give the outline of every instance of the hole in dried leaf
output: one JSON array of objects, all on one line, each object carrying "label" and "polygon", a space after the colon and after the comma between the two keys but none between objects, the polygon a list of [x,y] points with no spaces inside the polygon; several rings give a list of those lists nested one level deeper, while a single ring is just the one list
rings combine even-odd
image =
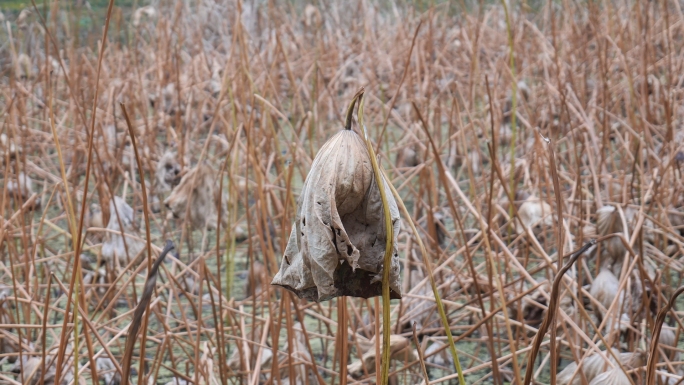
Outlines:
[{"label": "hole in dried leaf", "polygon": [[334,227],[332,225],[330,226],[333,236],[333,240],[332,240],[336,250],[337,254],[340,254],[337,243],[337,235],[336,235]]}]

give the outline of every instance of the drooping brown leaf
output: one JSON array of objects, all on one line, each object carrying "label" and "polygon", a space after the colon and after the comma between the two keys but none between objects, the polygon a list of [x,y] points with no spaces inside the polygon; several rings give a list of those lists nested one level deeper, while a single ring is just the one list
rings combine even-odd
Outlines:
[{"label": "drooping brown leaf", "polygon": [[[618,210],[612,206],[604,206],[596,211],[597,220],[597,232],[599,236],[603,236],[615,233],[624,233],[624,228]],[[602,247],[604,247],[605,253],[609,256],[611,261],[613,261],[623,256],[626,250],[620,239],[616,238],[612,238],[603,242]]]},{"label": "drooping brown leaf", "polygon": [[134,219],[134,211],[121,197],[115,197],[110,202],[110,218],[107,227],[108,232],[105,233],[105,240],[102,246],[102,256],[105,261],[112,261],[119,260],[120,263],[128,262],[130,258],[134,258],[145,248],[145,242],[139,239],[138,226]]},{"label": "drooping brown leaf", "polygon": [[533,196],[531,196],[526,198],[519,208],[518,214],[522,223],[515,221],[517,234],[523,233],[527,227],[549,227],[553,226],[553,211],[551,207],[547,202],[540,200]]},{"label": "drooping brown leaf", "polygon": [[[371,297],[381,295],[382,289],[381,281],[387,232],[384,227],[383,208],[377,181],[374,177],[368,152],[364,140],[352,130],[343,130],[330,139],[321,149],[315,158],[299,198],[297,214],[279,271],[273,279],[272,284],[284,287],[300,297],[315,301],[328,300],[338,296]],[[390,273],[391,298],[401,298],[399,264],[395,241]],[[398,208],[389,188],[385,185],[387,193],[395,238],[401,229]]]},{"label": "drooping brown leaf", "polygon": [[[41,359],[38,357],[33,357],[23,356],[21,363],[17,360],[10,371],[17,374],[18,380],[22,380],[24,384],[34,385],[38,385],[41,377]],[[54,364],[46,369],[46,372],[44,376],[44,384],[54,384],[55,376],[55,371]],[[46,357],[46,360],[50,360],[52,357]]]},{"label": "drooping brown leaf", "polygon": [[[615,358],[606,351],[602,354],[594,353],[583,360],[582,365],[579,372],[575,373],[578,364],[574,362],[565,367],[557,376],[557,385],[582,385],[582,374],[591,383],[601,374],[612,369],[610,365],[606,362],[606,358],[613,364],[618,371],[622,371],[617,364]],[[630,352],[620,353],[617,349],[613,349],[613,352],[623,366],[628,369],[632,369],[644,365],[646,355],[642,352]],[[629,379],[625,383],[630,384]]]},{"label": "drooping brown leaf", "polygon": [[[617,311],[621,312],[619,329],[622,331],[626,330],[632,319],[640,319],[644,314],[645,309],[642,306],[642,297],[644,289],[639,279],[637,270],[632,272],[632,278],[629,285],[626,290],[618,292],[619,286],[619,279],[614,275],[609,266],[604,266],[594,280],[589,291],[591,296],[599,302],[607,311],[615,299],[619,295],[617,306]],[[602,320],[605,315],[605,311],[599,307],[594,306],[596,315]]]},{"label": "drooping brown leaf", "polygon": [[[177,218],[183,218],[190,221],[193,227],[197,229],[215,229],[218,224],[218,210],[224,210],[221,214],[221,219],[225,222],[228,217],[226,210],[227,206],[225,196],[219,196],[219,187],[217,181],[216,171],[207,164],[200,164],[183,176],[180,182],[164,202],[165,206],[169,208]],[[186,218],[186,213],[190,217]]]},{"label": "drooping brown leaf", "polygon": [[27,175],[23,172],[19,172],[15,179],[10,177],[7,183],[7,193],[11,200],[19,199],[14,203],[23,205],[24,203],[28,203],[30,204],[26,207],[31,210],[40,208],[40,198],[36,197],[33,201],[27,202],[34,194],[33,182],[32,178]]},{"label": "drooping brown leaf", "polygon": [[589,385],[627,385],[631,384],[631,383],[626,373],[625,373],[621,368],[617,367],[602,373],[598,375],[591,381]]},{"label": "drooping brown leaf", "polygon": [[[545,283],[538,288],[523,297],[521,301],[515,301],[509,306],[509,310],[513,314],[515,319],[520,315],[526,324],[534,327],[538,327],[546,316],[547,310],[546,308],[548,303],[547,296],[543,294],[551,291],[551,284]],[[571,296],[562,289],[559,300],[559,308],[566,314],[572,317],[577,311],[576,306]],[[531,333],[529,330],[525,333]]]},{"label": "drooping brown leaf", "polygon": [[116,371],[116,367],[112,361],[109,357],[101,357],[96,360],[97,370],[99,376],[103,380],[105,385],[119,385],[121,382],[121,375]]},{"label": "drooping brown leaf", "polygon": [[4,164],[6,153],[9,153],[10,160],[14,159],[17,155],[21,153],[21,149],[16,146],[13,140],[9,139],[7,135],[3,133],[4,134],[0,134],[0,156],[2,157],[0,161]]},{"label": "drooping brown leaf", "polygon": [[180,181],[179,175],[181,170],[180,165],[176,158],[175,154],[171,152],[167,152],[160,158],[155,171],[155,193],[163,193],[171,191]]},{"label": "drooping brown leaf", "polygon": [[99,205],[93,202],[87,210],[84,220],[84,227],[89,228],[91,227],[96,228],[103,228],[104,226],[103,218],[103,214],[101,209]]},{"label": "drooping brown leaf", "polygon": [[[596,228],[598,236],[606,236],[610,234],[624,234],[625,229],[620,212],[615,206],[603,206],[596,211]],[[615,237],[602,241],[602,264],[611,264],[613,273],[618,274],[621,268],[622,259],[627,251],[624,244],[620,238]],[[627,225],[627,235],[631,236],[634,224],[638,218],[638,210],[631,207],[627,207],[622,210],[624,215],[624,219]],[[653,227],[653,223],[649,219],[645,219],[642,230],[646,230]],[[646,240],[651,240],[652,236],[651,231],[643,231]],[[635,251],[639,251],[639,242],[634,245]]]}]

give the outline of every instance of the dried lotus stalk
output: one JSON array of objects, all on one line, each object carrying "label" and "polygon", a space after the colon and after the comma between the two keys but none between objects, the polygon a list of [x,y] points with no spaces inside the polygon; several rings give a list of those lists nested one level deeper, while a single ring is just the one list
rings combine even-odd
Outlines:
[{"label": "dried lotus stalk", "polygon": [[[350,296],[366,298],[381,295],[383,264],[387,235],[384,223],[384,212],[379,188],[374,176],[368,151],[364,140],[352,130],[347,129],[338,133],[325,143],[315,158],[300,195],[296,217],[279,271],[271,284],[281,286],[308,300],[321,301],[340,296]],[[390,294],[393,299],[401,299],[400,270],[395,240],[389,276]],[[383,180],[391,215],[394,237],[399,233],[400,221],[398,208],[387,182]]]}]

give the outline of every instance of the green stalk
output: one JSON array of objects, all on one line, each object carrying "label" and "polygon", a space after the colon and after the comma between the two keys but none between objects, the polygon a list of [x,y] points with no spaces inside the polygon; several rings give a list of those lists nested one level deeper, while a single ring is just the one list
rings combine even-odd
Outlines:
[{"label": "green stalk", "polygon": [[[517,139],[517,123],[516,119],[517,99],[517,93],[516,72],[514,52],[514,42],[509,12],[506,4],[506,0],[501,0],[505,14],[508,38],[510,67],[512,78],[512,95],[511,118],[511,129],[512,133],[510,153],[511,160],[510,185],[510,191],[515,194],[515,181],[514,177],[515,173],[515,159]],[[513,218],[513,202],[511,202],[509,210],[509,216]]]},{"label": "green stalk", "polygon": [[[73,250],[77,250],[77,221],[71,196],[69,190],[65,167],[60,144],[54,123],[51,118],[49,121],[58,156],[65,194],[65,198],[67,205],[69,229],[71,233],[72,243]],[[79,346],[78,315],[77,311],[79,304],[80,274],[80,264],[77,264],[77,279],[75,280],[74,295],[75,304],[73,317],[74,329],[74,383],[78,383]],[[76,254],[74,258],[80,258]]]},{"label": "green stalk", "polygon": [[[79,384],[79,333],[78,320],[79,298],[78,294],[80,289],[80,279],[77,278],[75,281],[74,296],[74,321],[73,319],[74,326],[74,384]],[[77,258],[79,256],[74,256]],[[80,263],[78,267],[80,268]]]},{"label": "green stalk", "polygon": [[434,277],[432,267],[428,258],[427,250],[405,205],[399,194],[392,184],[388,183],[389,186],[401,211],[407,219],[421,251],[423,260],[435,299],[440,317],[445,329],[451,353],[458,376],[460,385],[465,385],[465,381],[462,369],[449,324],[437,287]]},{"label": "green stalk", "polygon": [[60,170],[64,186],[65,198],[67,205],[69,229],[72,236],[72,245],[75,249],[77,240],[76,236],[77,232],[76,225],[76,218],[74,209],[69,190],[65,167],[63,157],[59,140],[53,120],[49,119],[51,129],[57,152]]},{"label": "green stalk", "polygon": [[[225,277],[226,287],[225,291],[226,295],[226,300],[230,302],[234,275],[235,263],[236,237],[233,227],[237,220],[237,211],[238,209],[236,191],[237,186],[234,185],[232,178],[234,166],[237,162],[237,151],[234,150],[233,159],[229,160],[228,170],[229,174],[228,182],[229,184],[229,200],[231,209],[229,213],[230,217],[230,221],[226,227],[226,238],[229,243],[225,253],[225,260],[226,266]],[[227,317],[229,325],[231,321],[231,317]],[[238,135],[237,131],[234,135]]]},{"label": "green stalk", "polygon": [[381,375],[381,379],[380,384],[388,384],[390,356],[390,297],[389,276],[394,239],[393,229],[389,205],[384,185],[391,185],[383,180],[383,175],[378,164],[375,153],[363,120],[364,100],[364,96],[361,96],[358,115],[359,120],[359,124],[363,132],[364,137],[374,173],[374,177],[378,186],[383,206],[386,232],[386,244],[382,282],[383,314],[383,345]]},{"label": "green stalk", "polygon": [[[225,292],[227,301],[230,301],[231,297],[231,291],[233,282],[235,263],[235,243],[236,245],[235,235],[231,228],[227,226],[226,231],[226,236],[229,243],[225,253],[225,259],[226,269],[225,273],[226,285]],[[236,222],[233,220],[231,220],[231,225]],[[230,316],[228,319],[230,323]]]}]

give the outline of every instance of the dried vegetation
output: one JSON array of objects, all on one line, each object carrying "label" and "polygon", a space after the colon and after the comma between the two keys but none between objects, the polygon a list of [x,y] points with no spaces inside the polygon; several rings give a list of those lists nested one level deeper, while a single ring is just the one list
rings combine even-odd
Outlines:
[{"label": "dried vegetation", "polygon": [[[657,317],[682,283],[684,264],[684,186],[682,175],[684,124],[684,14],[678,1],[594,2],[452,2],[433,5],[336,1],[305,5],[298,2],[186,1],[141,1],[138,9],[112,7],[105,11],[53,0],[0,15],[0,183],[0,383],[50,383],[249,384],[375,383],[381,365],[382,301],[338,289],[358,270],[368,297],[378,296],[386,236],[378,208],[377,186],[359,127],[344,132],[344,109],[362,86],[366,91],[366,126],[390,188],[394,185],[418,231],[414,233],[398,199],[391,211],[396,236],[390,278],[395,299],[391,303],[391,384],[458,383],[458,378],[430,282],[433,278],[446,311],[467,383],[522,383],[526,372],[536,383],[621,385],[645,383],[648,361],[658,382],[673,385],[683,380],[681,302]],[[168,255],[146,289],[146,277],[166,239],[173,239],[179,255]],[[590,241],[596,241],[559,277],[564,256]],[[135,314],[145,314],[139,335],[128,335]],[[144,290],[150,304],[134,313]],[[126,338],[134,343],[131,356],[124,351]],[[665,322],[652,348],[657,322]],[[269,283],[276,282],[311,302]],[[418,235],[428,251],[423,260]],[[537,335],[540,348],[529,348]]]}]

